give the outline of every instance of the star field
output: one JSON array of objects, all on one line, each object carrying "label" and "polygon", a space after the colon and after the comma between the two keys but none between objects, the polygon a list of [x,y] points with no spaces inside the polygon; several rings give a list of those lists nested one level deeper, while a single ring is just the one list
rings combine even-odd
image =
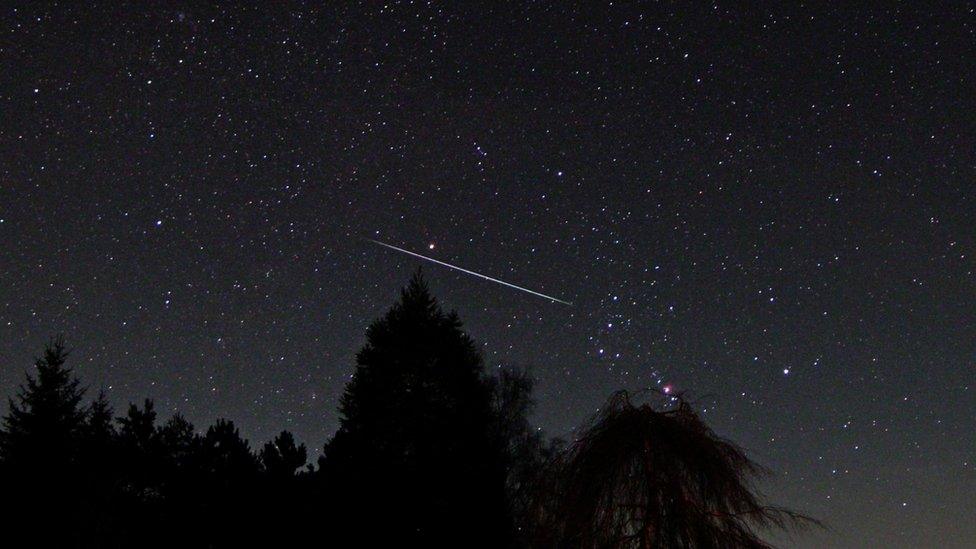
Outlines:
[{"label": "star field", "polygon": [[[52,334],[66,334],[76,370],[92,390],[104,388],[116,407],[151,396],[163,415],[180,410],[200,427],[221,416],[235,420],[255,445],[286,427],[315,449],[336,429],[336,406],[369,322],[387,310],[413,271],[421,264],[436,297],[460,315],[491,366],[528,366],[538,380],[536,422],[550,435],[567,436],[615,390],[653,386],[686,393],[717,432],[737,442],[776,474],[765,487],[772,499],[825,521],[831,529],[788,543],[803,547],[967,547],[976,540],[976,334],[976,12],[972,3],[746,7],[732,3],[611,3],[584,7],[542,2],[503,6],[495,2],[289,3],[261,9],[180,2],[84,5],[24,2],[0,7],[0,391],[9,396]],[[365,238],[380,240],[572,302],[570,308],[372,245]]]}]

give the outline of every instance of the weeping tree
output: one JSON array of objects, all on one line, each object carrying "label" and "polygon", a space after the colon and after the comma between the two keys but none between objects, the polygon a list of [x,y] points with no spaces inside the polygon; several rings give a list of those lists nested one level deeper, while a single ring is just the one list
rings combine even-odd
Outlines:
[{"label": "weeping tree", "polygon": [[668,406],[635,405],[626,391],[615,393],[597,415],[584,428],[580,437],[550,462],[544,484],[539,488],[534,509],[535,545],[542,547],[590,548],[769,548],[759,535],[763,530],[800,528],[814,522],[794,512],[765,504],[753,484],[767,472],[748,458],[738,446],[715,435],[681,397],[666,396]]}]

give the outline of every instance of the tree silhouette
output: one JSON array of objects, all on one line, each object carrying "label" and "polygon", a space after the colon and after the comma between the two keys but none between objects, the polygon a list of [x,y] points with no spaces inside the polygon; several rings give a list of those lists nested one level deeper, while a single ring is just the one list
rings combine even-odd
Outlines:
[{"label": "tree silhouette", "polygon": [[218,419],[216,423],[208,429],[203,439],[203,454],[207,470],[220,482],[229,483],[236,479],[248,478],[256,474],[259,469],[259,462],[252,452],[248,441],[241,436],[239,431],[232,421],[224,419]]},{"label": "tree silhouette", "polygon": [[148,457],[160,450],[160,441],[155,423],[157,415],[154,409],[154,402],[150,399],[145,399],[142,410],[135,404],[130,404],[127,415],[116,419],[120,425],[119,435],[123,443],[133,451]]},{"label": "tree silhouette", "polygon": [[60,336],[48,346],[43,357],[35,362],[36,376],[27,374],[27,386],[20,386],[16,401],[9,399],[9,414],[3,418],[4,429],[0,435],[0,458],[8,467],[42,469],[49,467],[63,467],[74,458],[75,443],[85,418],[85,411],[79,406],[84,392],[80,387],[78,380],[73,378],[70,369],[64,366],[67,355],[63,340]]},{"label": "tree silhouette", "polygon": [[264,470],[261,499],[266,506],[262,518],[266,525],[263,544],[270,547],[283,546],[297,546],[302,544],[308,533],[302,530],[301,525],[321,524],[322,497],[315,494],[312,490],[311,476],[305,471],[299,471],[307,462],[307,452],[304,444],[296,444],[293,435],[287,431],[282,431],[274,440],[265,444],[260,454],[260,458]]},{"label": "tree silhouette", "polygon": [[103,392],[85,406],[82,387],[65,364],[67,353],[60,337],[51,343],[10,404],[0,435],[0,481],[11,504],[3,515],[7,544],[43,547],[228,547],[300,545],[314,535],[337,547],[408,546],[432,547],[687,548],[767,548],[760,535],[765,528],[803,525],[809,521],[794,513],[765,505],[752,484],[764,472],[733,444],[717,437],[680,397],[663,396],[667,406],[634,405],[625,391],[615,395],[568,448],[547,440],[530,424],[533,382],[523,370],[502,369],[487,376],[481,356],[456,315],[440,309],[418,271],[390,310],[369,326],[353,375],[340,401],[340,426],[315,467],[304,467],[309,454],[290,432],[282,431],[256,454],[232,421],[220,419],[202,434],[179,413],[160,426],[152,399],[130,407],[113,422],[113,409]]},{"label": "tree silhouette", "polygon": [[160,441],[170,462],[170,466],[176,469],[184,469],[192,465],[192,461],[199,454],[201,442],[200,438],[196,433],[192,424],[180,414],[175,414],[159,430]]},{"label": "tree silhouette", "polygon": [[538,484],[548,458],[552,455],[553,449],[545,443],[541,431],[530,424],[529,417],[535,405],[532,395],[534,380],[523,370],[500,368],[497,375],[488,380],[491,390],[494,419],[493,433],[504,454],[506,497],[517,531],[526,531],[530,524],[527,520],[531,510],[533,487]]},{"label": "tree silhouette", "polygon": [[287,431],[282,431],[274,440],[265,444],[260,454],[260,459],[266,473],[275,478],[283,478],[292,477],[298,469],[305,465],[307,458],[307,452],[304,444],[296,445],[293,435]]},{"label": "tree silhouette", "polygon": [[80,407],[83,391],[69,369],[65,367],[66,351],[63,339],[58,337],[45,349],[44,356],[35,362],[35,375],[27,374],[27,383],[19,388],[16,401],[9,399],[9,412],[3,419],[3,429],[0,433],[0,457],[4,490],[16,495],[16,504],[10,506],[4,520],[19,526],[23,532],[31,532],[31,541],[36,544],[53,546],[67,544],[79,533],[73,515],[59,517],[60,527],[43,526],[51,519],[43,513],[45,503],[56,501],[69,508],[77,506],[81,499],[81,485],[78,467],[78,443],[85,422],[85,411]]},{"label": "tree silhouette", "polygon": [[434,547],[466,545],[501,547],[510,542],[511,521],[505,500],[505,477],[503,452],[492,432],[494,422],[489,384],[485,380],[481,357],[455,313],[443,313],[418,271],[401,294],[399,301],[367,330],[367,342],[357,356],[357,368],[340,401],[340,428],[325,450],[325,466],[330,489],[336,491],[342,504],[334,511],[345,518],[337,522],[345,527],[344,535],[354,537],[363,545],[395,544]]},{"label": "tree silhouette", "polygon": [[85,438],[92,440],[100,440],[106,442],[112,438],[115,432],[112,420],[113,409],[106,396],[104,391],[100,391],[96,398],[89,407],[86,415],[85,430]]},{"label": "tree silhouette", "polygon": [[79,444],[78,472],[82,483],[81,488],[83,500],[76,511],[78,519],[80,544],[89,547],[103,547],[118,546],[117,535],[122,529],[118,521],[118,510],[114,506],[120,468],[122,464],[117,445],[117,434],[113,421],[113,410],[104,392],[100,393],[87,409],[86,420],[82,426]]},{"label": "tree silhouette", "polygon": [[202,512],[195,518],[207,519],[199,525],[201,538],[206,545],[220,547],[248,546],[255,533],[244,529],[230,526],[236,524],[261,524],[265,510],[259,500],[258,484],[260,465],[258,459],[251,450],[248,440],[242,437],[238,429],[232,421],[219,418],[216,423],[208,428],[201,440],[200,457],[200,467],[201,481],[195,494]]},{"label": "tree silhouette", "polygon": [[648,405],[634,406],[627,392],[616,392],[576,441],[553,462],[548,484],[539,492],[537,543],[541,546],[585,548],[769,548],[757,533],[763,529],[801,526],[810,520],[795,513],[763,504],[751,481],[765,472],[735,445],[717,437],[683,399],[672,397],[678,404],[673,410],[659,411]]}]

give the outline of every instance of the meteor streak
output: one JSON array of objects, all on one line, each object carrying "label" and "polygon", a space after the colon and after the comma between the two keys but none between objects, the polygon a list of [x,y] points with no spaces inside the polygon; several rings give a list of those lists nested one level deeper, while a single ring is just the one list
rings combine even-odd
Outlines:
[{"label": "meteor streak", "polygon": [[384,247],[441,265],[468,274],[515,289],[562,304],[572,306],[572,303],[501,280],[454,265],[395,246],[365,237],[365,240]]}]

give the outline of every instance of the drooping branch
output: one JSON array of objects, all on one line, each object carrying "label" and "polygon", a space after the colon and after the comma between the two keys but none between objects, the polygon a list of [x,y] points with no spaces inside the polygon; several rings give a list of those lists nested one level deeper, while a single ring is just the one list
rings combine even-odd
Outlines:
[{"label": "drooping branch", "polygon": [[534,512],[537,539],[545,546],[592,548],[725,547],[769,548],[758,533],[765,530],[799,528],[816,522],[796,513],[764,504],[753,483],[767,473],[737,446],[715,435],[680,395],[667,395],[670,408],[657,410],[649,404],[634,405],[628,392],[615,393],[570,446],[550,463],[547,481],[539,484]]}]

